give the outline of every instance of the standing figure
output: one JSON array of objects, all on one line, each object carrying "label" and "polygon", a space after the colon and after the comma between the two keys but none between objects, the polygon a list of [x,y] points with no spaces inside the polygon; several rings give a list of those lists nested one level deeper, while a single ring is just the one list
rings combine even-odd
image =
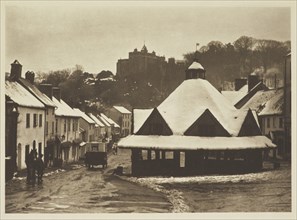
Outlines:
[{"label": "standing figure", "polygon": [[113,154],[117,155],[117,144],[115,141],[112,146]]},{"label": "standing figure", "polygon": [[34,183],[35,181],[35,175],[34,162],[36,159],[37,154],[36,150],[32,149],[29,154],[26,158],[25,162],[27,167],[27,183]]},{"label": "standing figure", "polygon": [[43,155],[44,154],[40,154],[40,155],[36,160],[34,164],[34,167],[37,172],[37,175],[38,183],[41,183],[43,181],[42,178],[44,173],[45,165],[42,159]]}]

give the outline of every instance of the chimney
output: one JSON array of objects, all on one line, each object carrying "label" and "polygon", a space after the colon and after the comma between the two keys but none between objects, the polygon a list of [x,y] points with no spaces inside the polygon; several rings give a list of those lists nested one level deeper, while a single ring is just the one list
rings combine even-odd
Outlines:
[{"label": "chimney", "polygon": [[19,60],[15,60],[11,65],[10,77],[12,80],[16,80],[20,78],[21,76],[22,69],[22,65],[17,61]]},{"label": "chimney", "polygon": [[260,81],[259,76],[258,77],[255,73],[251,73],[253,74],[248,75],[248,92],[256,86]]},{"label": "chimney", "polygon": [[236,79],[235,80],[235,91],[236,91],[240,90],[243,86],[247,84],[247,79],[245,78],[238,78]]},{"label": "chimney", "polygon": [[49,97],[51,100],[53,96],[53,88],[52,84],[40,84],[39,86],[39,90]]},{"label": "chimney", "polygon": [[27,71],[25,74],[25,79],[31,83],[32,84],[34,84],[35,73],[32,71]]},{"label": "chimney", "polygon": [[61,99],[61,92],[59,87],[53,87],[52,93],[53,91],[53,95],[59,102]]},{"label": "chimney", "polygon": [[199,63],[195,61],[189,66],[189,67],[186,71],[186,78],[185,78],[186,80],[191,79],[199,79],[197,78],[205,79],[205,72],[206,72],[203,66]]}]

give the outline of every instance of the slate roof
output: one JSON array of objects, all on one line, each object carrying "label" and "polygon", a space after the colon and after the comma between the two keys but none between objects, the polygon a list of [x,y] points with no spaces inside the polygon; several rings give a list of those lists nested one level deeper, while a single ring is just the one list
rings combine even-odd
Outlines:
[{"label": "slate roof", "polygon": [[97,118],[107,127],[111,127],[111,126],[108,121],[107,121],[101,116],[102,112],[101,114],[97,115]]},{"label": "slate roof", "polygon": [[122,106],[113,106],[113,108],[114,108],[121,113],[127,114],[131,114],[131,112],[129,110]]},{"label": "slate roof", "polygon": [[91,113],[88,114],[91,119],[99,126],[101,127],[105,127],[104,123],[101,122],[96,116]]},{"label": "slate roof", "polygon": [[18,82],[12,81],[14,82],[6,80],[5,83],[5,95],[9,97],[10,99],[16,103],[21,106],[27,107],[44,108],[46,106],[35,97],[26,89],[20,84]]},{"label": "slate roof", "polygon": [[39,90],[36,86],[32,84],[28,81],[26,79],[20,78],[18,79],[21,85],[23,86],[32,93],[35,97],[41,101],[44,105],[52,107],[56,107],[53,101],[47,96]]},{"label": "slate roof", "polygon": [[79,109],[77,108],[73,108],[74,111],[82,117],[80,118],[83,118],[87,123],[91,124],[95,124],[95,122],[86,114]]},{"label": "slate roof", "polygon": [[115,126],[113,127],[120,128],[120,126],[110,118],[105,115],[102,113],[99,115],[106,120],[109,124],[110,124]]},{"label": "slate roof", "polygon": [[260,111],[259,116],[270,115],[279,115],[283,113],[284,107],[284,90],[282,89],[280,89],[276,91],[273,97],[266,102],[262,104],[263,109]]},{"label": "slate roof", "polygon": [[75,111],[66,103],[61,99],[59,102],[55,97],[53,97],[53,101],[57,107],[57,109],[55,111],[55,115],[58,116],[75,117],[80,117],[82,116]]},{"label": "slate roof", "polygon": [[[267,102],[272,99],[274,99],[272,101],[268,103],[270,105],[268,106],[267,106],[265,111],[264,111],[273,113],[273,108],[277,108],[279,109],[277,113],[276,111],[276,114],[280,113],[281,109],[283,108],[282,106],[284,103],[280,101],[283,100],[283,89],[278,89],[276,90],[275,89],[271,90],[264,91],[264,90],[259,91],[252,97],[248,100],[248,102],[240,109],[246,109],[251,108],[249,109],[255,110],[259,115],[263,114],[261,112],[263,111],[265,107]],[[278,101],[278,106],[273,107],[272,105],[277,103]]]}]

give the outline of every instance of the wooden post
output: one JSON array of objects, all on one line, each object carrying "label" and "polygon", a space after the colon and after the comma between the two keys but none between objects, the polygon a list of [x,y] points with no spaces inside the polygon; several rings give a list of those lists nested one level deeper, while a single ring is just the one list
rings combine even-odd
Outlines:
[{"label": "wooden post", "polygon": [[151,150],[147,150],[147,159],[150,160],[152,159],[151,154]]},{"label": "wooden post", "polygon": [[176,166],[176,168],[179,168],[180,166],[180,152],[178,151],[174,151],[174,162]]},{"label": "wooden post", "polygon": [[162,155],[162,159],[165,160],[166,158],[166,151],[162,150],[164,151],[161,151]]},{"label": "wooden post", "polygon": [[156,159],[157,160],[161,159],[160,158],[160,151],[158,150],[155,151]]}]

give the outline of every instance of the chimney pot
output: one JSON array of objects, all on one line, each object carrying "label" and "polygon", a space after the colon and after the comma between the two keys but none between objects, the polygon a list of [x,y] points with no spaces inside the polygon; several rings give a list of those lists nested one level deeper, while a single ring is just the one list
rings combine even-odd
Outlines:
[{"label": "chimney pot", "polygon": [[25,75],[25,79],[28,80],[32,85],[34,83],[35,73],[32,71],[27,71]]},{"label": "chimney pot", "polygon": [[16,80],[20,78],[21,78],[22,69],[22,65],[17,61],[19,60],[15,60],[11,65],[10,77],[12,80]]},{"label": "chimney pot", "polygon": [[61,99],[61,92],[59,87],[53,87],[53,91],[52,89],[53,93],[53,95],[59,102]]},{"label": "chimney pot", "polygon": [[53,95],[53,88],[52,84],[40,84],[39,88],[41,92],[42,92],[46,95],[51,99],[52,99]]}]

